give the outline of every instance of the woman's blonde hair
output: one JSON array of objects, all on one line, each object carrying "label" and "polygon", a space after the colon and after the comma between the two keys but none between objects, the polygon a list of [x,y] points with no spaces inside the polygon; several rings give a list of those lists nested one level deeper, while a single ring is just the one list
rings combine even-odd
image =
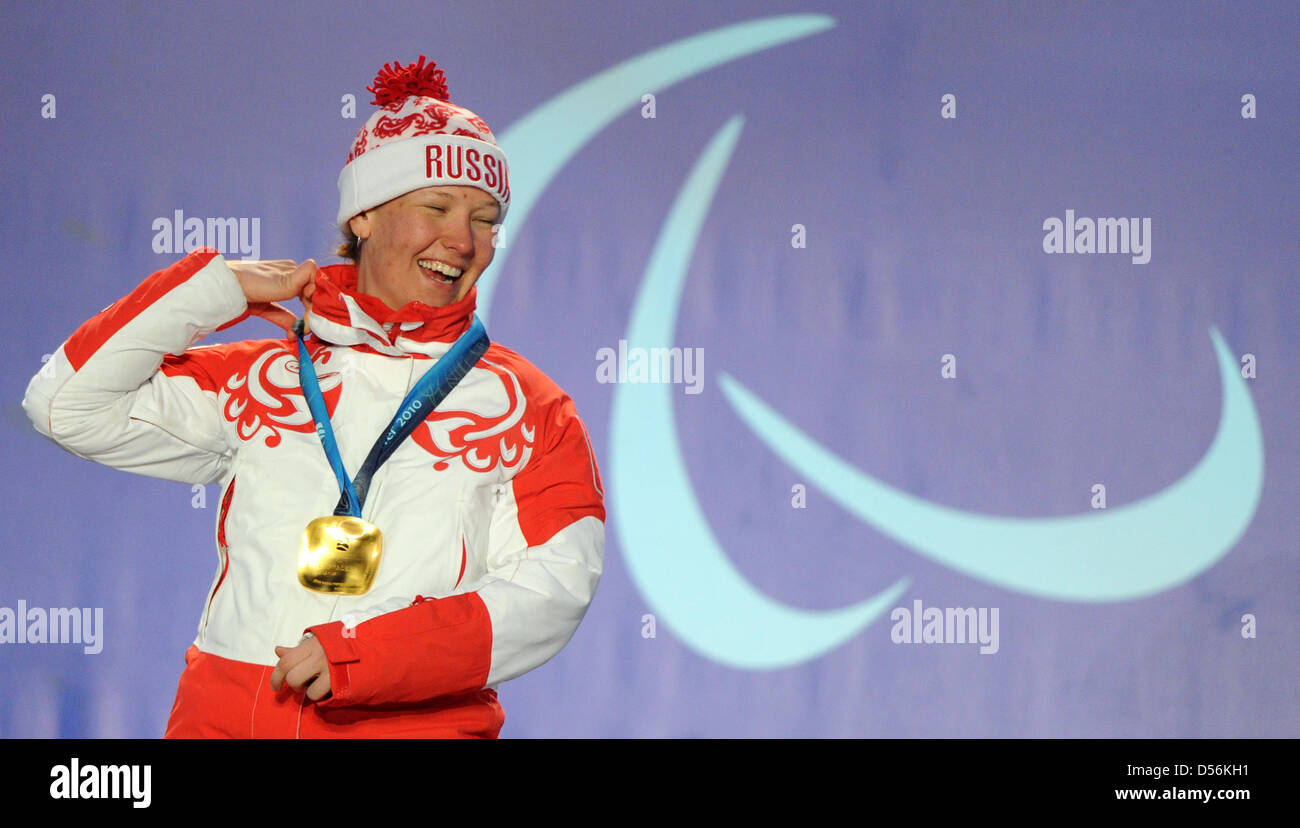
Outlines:
[{"label": "woman's blonde hair", "polygon": [[359,264],[361,249],[361,240],[348,228],[343,231],[343,240],[336,249],[336,255],[342,258],[350,260],[354,265]]}]

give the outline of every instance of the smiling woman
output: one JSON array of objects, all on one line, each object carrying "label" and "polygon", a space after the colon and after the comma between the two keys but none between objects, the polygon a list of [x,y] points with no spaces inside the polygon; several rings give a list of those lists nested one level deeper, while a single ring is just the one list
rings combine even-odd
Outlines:
[{"label": "smiling woman", "polygon": [[414,191],[351,218],[348,226],[366,252],[358,266],[359,290],[379,298],[395,310],[415,300],[438,308],[464,299],[494,257],[494,230],[500,210],[494,198],[478,188],[463,186],[437,186]]},{"label": "smiling woman", "polygon": [[[135,291],[79,327],[29,385],[24,405],[37,429],[75,454],[125,470],[192,483],[220,482],[224,490],[216,525],[218,564],[165,733],[170,737],[497,736],[504,720],[495,687],[541,665],[565,646],[585,614],[603,569],[604,498],[586,431],[567,395],[523,357],[490,341],[475,314],[477,280],[494,259],[494,231],[509,206],[507,161],[483,119],[449,101],[443,73],[422,57],[417,63],[384,67],[371,88],[377,110],[358,131],[339,181],[338,225],[348,241],[340,252],[353,263],[319,267],[312,261],[228,261],[208,247],[147,278]],[[245,319],[252,312],[293,330],[288,337],[191,348],[203,335]],[[307,311],[300,322],[275,302],[301,298]],[[432,157],[465,163],[430,164]]]}]

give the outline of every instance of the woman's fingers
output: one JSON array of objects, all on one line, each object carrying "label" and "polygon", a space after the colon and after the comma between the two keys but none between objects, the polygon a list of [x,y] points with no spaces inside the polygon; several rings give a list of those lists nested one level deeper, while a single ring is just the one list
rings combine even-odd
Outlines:
[{"label": "woman's fingers", "polygon": [[307,283],[311,282],[317,269],[315,260],[309,259],[300,264],[290,260],[260,260],[227,262],[236,276],[248,303],[272,302],[289,299],[299,295]]},{"label": "woman's fingers", "polygon": [[275,666],[271,678],[271,688],[277,692],[285,685],[295,692],[305,692],[309,699],[317,701],[330,694],[329,665],[322,646],[314,637],[307,636],[298,646],[292,648],[277,646],[274,651],[279,660]]},{"label": "woman's fingers", "polygon": [[293,289],[293,293],[289,296],[283,298],[289,298],[300,295],[307,285],[314,283],[314,276],[317,270],[317,266],[314,260],[309,258],[297,266],[289,276],[290,285]]},{"label": "woman's fingers", "polygon": [[299,298],[306,309],[310,309],[311,300],[316,288],[314,273],[313,278],[308,280],[299,294]]},{"label": "woman's fingers", "polygon": [[297,317],[291,312],[279,304],[272,302],[260,302],[258,303],[249,303],[249,312],[266,319],[280,327],[288,333],[292,333]]}]

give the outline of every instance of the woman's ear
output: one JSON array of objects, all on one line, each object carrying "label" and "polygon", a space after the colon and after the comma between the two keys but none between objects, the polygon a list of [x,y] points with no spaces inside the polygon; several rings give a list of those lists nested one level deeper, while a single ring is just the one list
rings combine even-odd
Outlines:
[{"label": "woman's ear", "polygon": [[361,239],[368,238],[371,233],[368,212],[364,212],[353,217],[349,221],[349,227],[354,235]]}]

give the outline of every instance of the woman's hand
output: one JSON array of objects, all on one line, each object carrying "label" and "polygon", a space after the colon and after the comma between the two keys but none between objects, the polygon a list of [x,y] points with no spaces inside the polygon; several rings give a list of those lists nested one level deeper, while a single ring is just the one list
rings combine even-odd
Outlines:
[{"label": "woman's hand", "polygon": [[297,297],[302,301],[305,309],[309,309],[311,297],[315,289],[314,277],[318,269],[314,260],[309,259],[299,264],[291,260],[245,260],[227,261],[228,265],[235,274],[247,301],[250,313],[262,316],[290,333],[296,316],[276,302]]},{"label": "woman's hand", "polygon": [[273,649],[279,660],[274,669],[271,678],[272,689],[278,693],[285,683],[296,692],[305,692],[309,700],[318,701],[328,696],[331,691],[328,659],[318,639],[309,634],[295,648],[277,646]]},{"label": "woman's hand", "polygon": [[300,296],[318,269],[314,260],[309,259],[300,264],[290,260],[239,260],[226,262],[237,277],[249,304],[275,302]]}]

